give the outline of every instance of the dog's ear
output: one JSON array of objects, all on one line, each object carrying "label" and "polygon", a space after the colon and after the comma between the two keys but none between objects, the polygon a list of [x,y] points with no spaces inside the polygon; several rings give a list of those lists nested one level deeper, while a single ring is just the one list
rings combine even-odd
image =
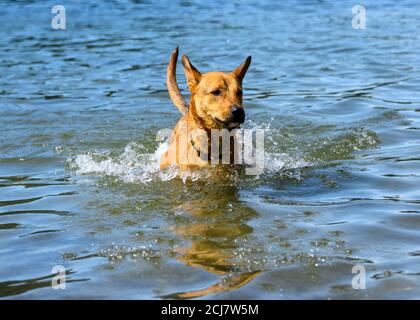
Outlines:
[{"label": "dog's ear", "polygon": [[189,59],[186,55],[182,55],[182,61],[184,68],[184,72],[186,76],[187,80],[188,87],[190,88],[190,91],[193,91],[195,87],[198,83],[201,77],[201,73],[192,65]]},{"label": "dog's ear", "polygon": [[241,83],[251,63],[251,56],[248,56],[244,62],[232,72],[238,79]]}]

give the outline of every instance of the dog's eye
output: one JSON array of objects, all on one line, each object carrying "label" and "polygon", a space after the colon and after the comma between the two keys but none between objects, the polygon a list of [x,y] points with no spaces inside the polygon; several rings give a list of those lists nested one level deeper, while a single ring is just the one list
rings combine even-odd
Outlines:
[{"label": "dog's eye", "polygon": [[211,94],[215,96],[220,96],[222,92],[220,91],[222,90],[217,89],[211,92]]}]

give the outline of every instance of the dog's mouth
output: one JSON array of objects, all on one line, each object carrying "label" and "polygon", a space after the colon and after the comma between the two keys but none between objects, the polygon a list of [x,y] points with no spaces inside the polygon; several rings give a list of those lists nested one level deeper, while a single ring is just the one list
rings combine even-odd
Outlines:
[{"label": "dog's mouth", "polygon": [[215,117],[216,122],[222,126],[229,129],[234,129],[239,128],[241,123],[240,122],[236,122],[228,120],[229,121],[223,121]]}]

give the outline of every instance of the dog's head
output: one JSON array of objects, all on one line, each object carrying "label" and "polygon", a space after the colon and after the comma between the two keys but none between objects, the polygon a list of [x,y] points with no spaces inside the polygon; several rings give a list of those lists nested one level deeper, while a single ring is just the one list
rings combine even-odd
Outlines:
[{"label": "dog's head", "polygon": [[250,56],[238,67],[233,72],[210,72],[202,74],[193,66],[187,56],[183,55],[182,60],[187,81],[188,86],[191,92],[191,102],[194,107],[193,111],[202,122],[207,129],[223,129],[221,128],[233,129],[237,128],[245,119],[245,114],[242,105],[242,81],[246,73],[251,62]]}]

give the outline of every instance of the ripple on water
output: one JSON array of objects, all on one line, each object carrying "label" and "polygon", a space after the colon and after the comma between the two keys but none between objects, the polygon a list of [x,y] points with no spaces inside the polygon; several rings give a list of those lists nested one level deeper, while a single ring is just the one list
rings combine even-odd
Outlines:
[{"label": "ripple on water", "polygon": [[[366,30],[351,29],[351,12],[339,2],[308,2],[296,4],[292,13],[287,2],[150,3],[124,0],[111,2],[66,3],[68,31],[50,31],[51,10],[41,1],[1,1],[0,100],[0,297],[29,298],[254,298],[420,298],[419,273],[419,155],[418,130],[420,126],[418,7],[417,1],[367,3],[369,20]],[[173,128],[180,114],[170,102],[165,86],[165,71],[168,55],[177,44],[200,71],[233,69],[249,54],[254,60],[243,83],[246,118],[245,128],[266,128],[264,172],[258,176],[234,175],[227,182],[211,181],[211,173],[205,171],[180,173],[173,168],[159,172],[158,159],[166,144],[156,145],[155,134],[162,128]],[[53,265],[64,265],[68,271],[67,290],[50,290]],[[367,290],[352,290],[352,266],[359,264],[367,269]],[[178,82],[188,99],[186,82],[178,65]]]}]

